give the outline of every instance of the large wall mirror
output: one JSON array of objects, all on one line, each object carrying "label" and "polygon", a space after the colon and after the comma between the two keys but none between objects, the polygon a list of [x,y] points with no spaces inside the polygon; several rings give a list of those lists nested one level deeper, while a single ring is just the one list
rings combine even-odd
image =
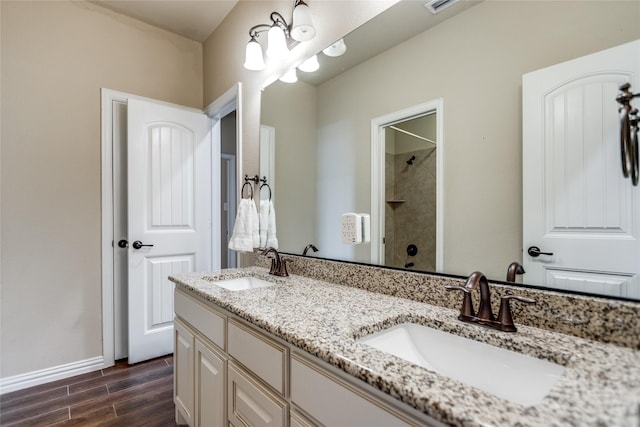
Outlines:
[{"label": "large wall mirror", "polygon": [[[523,131],[531,121],[523,115],[523,75],[640,39],[640,3],[627,1],[555,2],[525,1],[459,1],[434,16],[421,1],[401,1],[344,38],[347,49],[342,59],[319,54],[320,70],[314,73],[298,72],[298,83],[276,82],[263,89],[261,113],[261,159],[261,175],[266,175],[272,190],[280,252],[311,256],[466,276],[478,269],[491,279],[504,281],[511,262],[549,264],[561,255],[531,257],[526,250],[536,243],[544,253],[544,243],[523,241],[523,181]],[[554,283],[528,272],[515,279],[524,284],[624,298],[640,299],[640,266],[632,271],[601,275],[612,287],[589,288],[589,268],[579,267],[581,276],[563,280],[557,275]],[[344,245],[341,238],[341,214],[348,212],[371,214],[377,197],[382,200],[385,227],[377,236],[387,247],[381,260],[374,257],[371,244]],[[381,119],[423,105],[441,102],[442,110],[425,112],[376,128]],[[640,209],[640,188],[622,181],[616,184],[630,207]],[[385,164],[376,156],[372,136],[383,127],[385,133]],[[616,88],[606,87],[606,117],[617,117]],[[628,238],[639,250],[638,235],[639,222]],[[373,184],[382,172],[386,189]],[[615,258],[604,252],[599,258]],[[635,60],[640,68],[640,50]]]}]

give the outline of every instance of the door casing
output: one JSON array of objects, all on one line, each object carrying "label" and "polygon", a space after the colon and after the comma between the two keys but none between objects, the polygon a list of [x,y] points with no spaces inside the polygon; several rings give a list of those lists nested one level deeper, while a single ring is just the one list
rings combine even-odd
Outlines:
[{"label": "door casing", "polygon": [[445,145],[444,140],[444,103],[443,98],[437,99],[372,119],[371,124],[371,248],[371,263],[378,265],[383,264],[385,253],[383,238],[385,231],[385,128],[393,124],[434,113],[436,114],[436,140],[438,142],[436,154],[436,271],[443,272],[444,248],[443,244],[444,238],[444,209],[443,205],[444,175],[443,170]]}]

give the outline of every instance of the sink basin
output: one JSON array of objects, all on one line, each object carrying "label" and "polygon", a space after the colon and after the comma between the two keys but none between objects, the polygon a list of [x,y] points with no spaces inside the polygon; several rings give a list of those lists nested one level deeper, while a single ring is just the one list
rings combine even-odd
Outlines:
[{"label": "sink basin", "polygon": [[231,291],[237,291],[267,287],[274,285],[275,283],[263,280],[258,278],[252,277],[242,277],[238,278],[212,282],[215,285]]},{"label": "sink basin", "polygon": [[362,338],[357,341],[394,355],[412,363],[485,391],[509,401],[527,406],[539,404],[563,374],[565,368],[549,361],[539,359],[413,323],[404,323]]}]

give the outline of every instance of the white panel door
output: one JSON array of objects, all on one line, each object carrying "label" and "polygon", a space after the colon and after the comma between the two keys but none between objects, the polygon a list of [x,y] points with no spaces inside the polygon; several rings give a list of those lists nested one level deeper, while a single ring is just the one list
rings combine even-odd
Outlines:
[{"label": "white panel door", "polygon": [[173,349],[173,285],[168,279],[168,275],[184,272],[211,270],[212,260],[211,213],[212,200],[211,151],[210,119],[203,113],[163,104],[131,99],[128,103],[128,223],[129,249],[128,307],[129,317],[129,364],[171,353]]},{"label": "white panel door", "polygon": [[[640,40],[527,74],[523,76],[523,255],[527,282],[554,288],[625,297],[640,298],[640,187],[632,187],[630,179],[624,179],[621,170],[618,105],[615,99],[621,84],[629,81],[633,88],[640,89]],[[528,250],[532,245],[551,255],[530,256]]]}]

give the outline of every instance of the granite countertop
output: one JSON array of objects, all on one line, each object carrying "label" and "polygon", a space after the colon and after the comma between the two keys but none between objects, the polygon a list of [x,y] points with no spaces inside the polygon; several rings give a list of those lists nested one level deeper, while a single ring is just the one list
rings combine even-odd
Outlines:
[{"label": "granite countertop", "polygon": [[[505,333],[457,321],[458,311],[295,275],[284,278],[268,275],[268,270],[258,266],[207,273],[186,273],[169,277],[180,288],[229,311],[274,335],[362,380],[443,423],[458,426],[640,426],[640,351],[521,325],[516,333]],[[407,321],[418,323],[455,334],[558,363],[566,368],[562,377],[540,404],[527,407],[507,401],[358,342],[357,338]],[[244,276],[252,276],[275,282],[274,286],[244,291],[229,291],[214,285],[215,281]]]}]

